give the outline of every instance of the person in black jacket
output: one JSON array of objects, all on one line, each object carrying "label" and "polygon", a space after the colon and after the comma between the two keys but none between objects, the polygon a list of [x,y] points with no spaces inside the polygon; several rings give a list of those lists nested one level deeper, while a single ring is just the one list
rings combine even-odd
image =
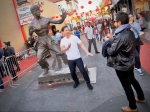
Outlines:
[{"label": "person in black jacket", "polygon": [[[135,79],[134,74],[134,57],[133,53],[135,49],[136,45],[136,40],[134,34],[130,29],[128,14],[127,14],[123,12],[118,12],[116,15],[115,26],[118,27],[115,32],[113,39],[111,35],[107,35],[106,39],[108,40],[112,40],[111,47],[110,45],[106,47],[107,53],[107,65],[114,68],[119,79],[125,91],[127,98],[129,102],[129,106],[123,107],[120,108],[125,112],[137,112],[138,110],[136,105],[136,101],[137,102],[145,103],[146,101],[141,87],[138,81]],[[132,85],[136,91],[137,95],[137,98],[135,98],[133,90],[131,86]]]},{"label": "person in black jacket", "polygon": [[3,45],[3,51],[5,58],[9,57],[7,60],[6,58],[6,62],[10,73],[12,74],[13,80],[16,80],[17,78],[16,73],[14,69],[14,61],[15,63],[14,56],[15,54],[13,50],[9,47],[7,42],[4,42]]}]

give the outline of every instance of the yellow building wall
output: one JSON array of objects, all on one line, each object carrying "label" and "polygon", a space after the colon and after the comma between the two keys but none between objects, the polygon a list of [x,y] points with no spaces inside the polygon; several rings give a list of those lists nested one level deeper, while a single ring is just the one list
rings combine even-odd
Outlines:
[{"label": "yellow building wall", "polygon": [[[59,10],[57,4],[50,2],[47,0],[34,0],[34,2],[39,2],[37,1],[45,3],[44,4],[43,6],[42,4],[43,13],[42,11],[41,16],[46,17],[59,16],[60,14],[59,15]],[[61,29],[63,25],[64,24],[58,24],[60,25],[56,25],[56,29],[58,30],[62,30]],[[24,25],[24,28],[27,36],[28,38],[28,25]]]},{"label": "yellow building wall", "polygon": [[0,0],[0,15],[1,13],[0,20],[0,39],[3,43],[4,42],[10,41],[12,46],[14,47],[16,52],[25,49],[24,40],[21,32],[20,25],[19,25],[15,11],[15,10],[12,0]]}]

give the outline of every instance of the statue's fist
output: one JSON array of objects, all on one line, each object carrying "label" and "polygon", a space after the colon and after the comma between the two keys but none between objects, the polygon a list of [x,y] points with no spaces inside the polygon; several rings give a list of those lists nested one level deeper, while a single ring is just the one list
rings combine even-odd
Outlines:
[{"label": "statue's fist", "polygon": [[62,17],[64,20],[67,16],[67,13],[65,9],[61,9],[62,13]]}]

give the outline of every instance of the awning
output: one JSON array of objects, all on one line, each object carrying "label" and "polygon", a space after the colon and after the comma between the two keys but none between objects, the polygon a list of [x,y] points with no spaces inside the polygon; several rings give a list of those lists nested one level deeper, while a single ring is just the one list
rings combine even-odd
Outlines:
[{"label": "awning", "polygon": [[114,4],[114,5],[120,0],[112,0],[112,4]]}]

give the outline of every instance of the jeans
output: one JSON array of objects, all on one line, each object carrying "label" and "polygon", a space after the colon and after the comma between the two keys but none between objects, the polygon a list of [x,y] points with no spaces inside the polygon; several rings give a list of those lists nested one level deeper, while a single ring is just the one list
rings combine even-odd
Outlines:
[{"label": "jeans", "polygon": [[88,51],[91,52],[91,48],[92,42],[94,47],[96,53],[97,52],[98,52],[96,44],[96,42],[95,38],[91,38],[93,39],[89,39],[89,42]]},{"label": "jeans", "polygon": [[140,43],[140,39],[138,37],[137,39],[137,43],[136,48],[134,52],[135,60],[135,68],[141,69],[139,68],[141,68],[140,55],[140,45],[141,47]]},{"label": "jeans", "polygon": [[0,77],[0,89],[4,89],[4,85],[1,85],[2,84],[3,84],[2,78]]},{"label": "jeans", "polygon": [[129,102],[129,106],[131,109],[135,109],[137,108],[134,94],[133,90],[131,86],[132,85],[134,89],[135,89],[138,96],[137,96],[139,100],[144,100],[145,98],[144,99],[144,94],[140,85],[138,81],[135,79],[134,74],[134,70],[132,69],[133,70],[126,71],[122,71],[116,70],[117,75],[125,91],[127,98]]},{"label": "jeans", "polygon": [[78,67],[84,78],[84,79],[88,85],[90,82],[90,81],[87,71],[85,70],[83,62],[81,58],[77,58],[79,59],[72,60],[68,60],[68,63],[72,78],[74,81],[74,82],[78,83],[79,82],[78,78],[76,74],[76,65]]}]

